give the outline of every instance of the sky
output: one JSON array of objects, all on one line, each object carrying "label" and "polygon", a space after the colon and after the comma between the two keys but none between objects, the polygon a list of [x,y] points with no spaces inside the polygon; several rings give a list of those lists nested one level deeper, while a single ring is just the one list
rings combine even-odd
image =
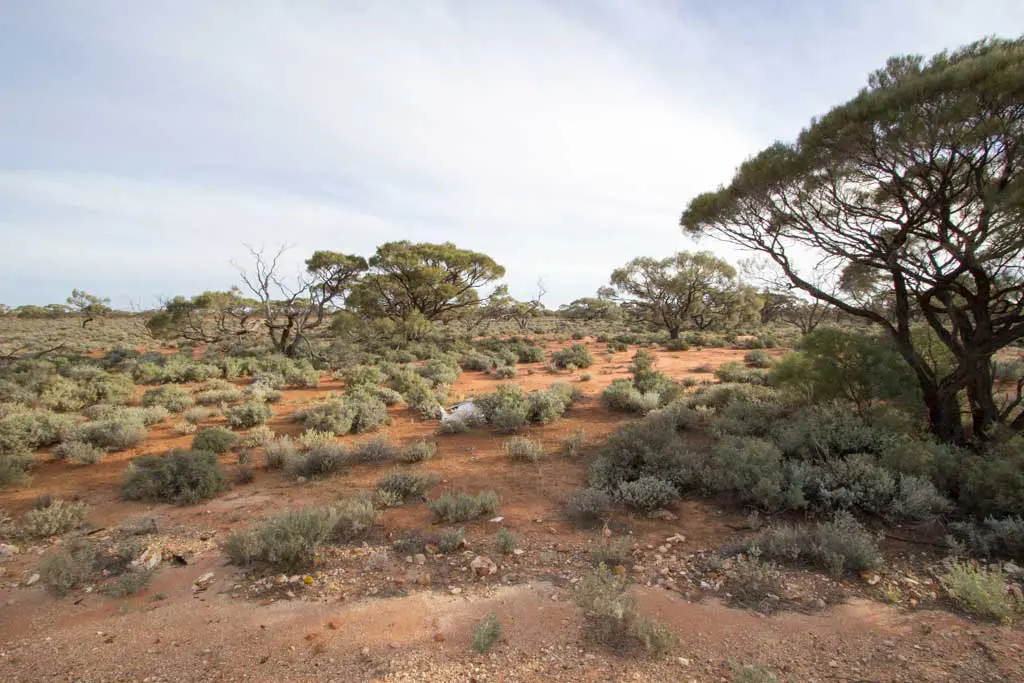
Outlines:
[{"label": "sky", "polygon": [[74,287],[110,298],[117,308],[153,308],[162,298],[231,287],[246,262],[246,246],[288,246],[286,269],[293,273],[314,249],[371,255],[378,244],[394,240],[445,242],[488,254],[505,267],[511,294],[528,299],[542,279],[549,308],[594,294],[616,267],[637,256],[665,257],[676,251],[709,248],[734,262],[743,256],[711,242],[694,243],[678,229],[679,216],[692,196],[727,182],[742,161],[777,139],[792,140],[811,118],[852,97],[892,54],[932,53],[992,35],[1012,37],[1024,32],[1024,4],[1016,0],[615,0],[571,1],[313,0],[0,0],[0,302],[12,305],[62,302]]}]

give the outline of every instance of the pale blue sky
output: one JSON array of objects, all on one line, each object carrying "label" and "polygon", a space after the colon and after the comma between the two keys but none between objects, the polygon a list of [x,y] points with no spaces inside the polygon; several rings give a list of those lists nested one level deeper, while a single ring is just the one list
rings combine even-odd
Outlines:
[{"label": "pale blue sky", "polygon": [[0,302],[11,304],[61,302],[74,286],[113,298],[115,305],[153,307],[158,297],[226,288],[238,281],[230,259],[243,260],[244,244],[291,243],[294,264],[318,248],[366,254],[388,240],[446,241],[488,253],[507,268],[512,293],[527,297],[540,277],[547,283],[549,307],[595,292],[615,267],[638,255],[662,256],[695,246],[677,228],[679,213],[693,195],[728,180],[737,164],[776,138],[791,139],[812,116],[851,96],[891,54],[935,51],[991,35],[1015,36],[1024,31],[1024,3],[1015,0],[693,1],[503,2],[235,0],[0,0]]}]

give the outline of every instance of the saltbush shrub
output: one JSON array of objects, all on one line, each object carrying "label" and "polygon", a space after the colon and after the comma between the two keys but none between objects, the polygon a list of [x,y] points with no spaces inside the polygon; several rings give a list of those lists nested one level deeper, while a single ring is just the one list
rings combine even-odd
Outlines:
[{"label": "saltbush shrub", "polygon": [[209,451],[218,454],[225,453],[233,447],[239,439],[238,435],[226,429],[217,427],[200,430],[194,437],[191,444],[191,449],[195,451]]},{"label": "saltbush shrub", "polygon": [[193,504],[214,497],[226,487],[225,478],[215,453],[208,451],[199,451],[176,449],[162,455],[146,455],[133,459],[126,471],[122,488],[122,495],[125,499],[156,502],[167,502],[183,505]]},{"label": "saltbush shrub", "polygon": [[241,566],[247,566],[257,561],[265,563],[275,570],[288,573],[313,565],[320,545],[330,537],[337,521],[336,513],[329,507],[310,507],[286,511],[266,520],[259,527],[232,533],[225,541],[222,548],[231,563]]},{"label": "saltbush shrub", "polygon": [[722,383],[744,383],[758,385],[768,384],[769,375],[766,371],[754,368],[749,368],[735,361],[730,361],[725,363],[715,370],[714,374]]},{"label": "saltbush shrub", "polygon": [[22,454],[0,454],[0,488],[5,488],[24,485],[30,481],[29,470],[37,464],[35,458],[30,455]]},{"label": "saltbush shrub", "polygon": [[26,513],[21,525],[21,532],[25,535],[32,538],[42,538],[60,535],[77,528],[83,524],[88,514],[90,507],[84,503],[54,499],[44,507],[32,510]]},{"label": "saltbush shrub", "polygon": [[633,509],[647,512],[668,506],[679,500],[679,494],[674,485],[666,481],[649,475],[635,480],[620,483],[616,490],[616,498],[628,507]]},{"label": "saltbush shrub", "polygon": [[771,359],[765,350],[756,349],[745,354],[744,359],[745,364],[751,367],[756,368],[763,369],[771,367]]},{"label": "saltbush shrub", "polygon": [[267,443],[265,447],[265,466],[269,469],[283,469],[297,456],[298,452],[292,440],[289,437],[285,436]]},{"label": "saltbush shrub", "polygon": [[32,409],[16,404],[0,404],[0,454],[16,454],[34,450],[54,444],[62,440],[75,424],[74,417],[59,414],[43,409]]},{"label": "saltbush shrub", "polygon": [[84,423],[76,427],[70,432],[67,440],[86,443],[98,448],[110,451],[120,451],[140,445],[146,440],[148,433],[142,422],[130,417],[126,418],[117,418],[96,420]]},{"label": "saltbush shrub", "polygon": [[941,585],[956,604],[969,613],[999,622],[1007,622],[1011,620],[1016,610],[1014,604],[1007,591],[1006,582],[1002,573],[994,569],[984,569],[965,563],[954,563],[948,572],[939,577]]},{"label": "saltbush shrub", "polygon": [[875,538],[847,512],[837,513],[832,521],[801,527],[783,525],[767,528],[745,541],[743,545],[746,550],[759,553],[766,559],[809,564],[825,569],[837,578],[847,574],[877,567],[881,559]]},{"label": "saltbush shrub", "polygon": [[545,454],[544,448],[542,444],[529,438],[519,436],[515,436],[507,439],[503,442],[502,449],[511,460],[535,463],[544,458]]},{"label": "saltbush shrub", "polygon": [[574,344],[569,347],[553,353],[551,359],[554,366],[560,369],[566,369],[571,367],[578,369],[588,368],[592,365],[593,361],[592,357],[588,349],[583,344]]},{"label": "saltbush shrub", "polygon": [[398,450],[397,459],[402,462],[409,463],[421,462],[433,458],[437,451],[436,443],[424,441],[419,441],[407,444]]},{"label": "saltbush shrub", "polygon": [[180,413],[191,407],[194,401],[187,389],[174,385],[167,385],[145,391],[141,400],[143,407],[162,406],[172,413]]},{"label": "saltbush shrub", "polygon": [[381,464],[397,459],[398,453],[398,449],[388,441],[382,438],[376,438],[364,442],[351,450],[349,456],[350,461],[354,463],[371,464]]},{"label": "saltbush shrub", "polygon": [[611,509],[612,503],[611,496],[603,490],[591,487],[575,489],[567,497],[565,502],[566,514],[574,523],[583,528],[590,528],[600,525]]},{"label": "saltbush shrub", "polygon": [[1024,516],[1014,516],[1002,518],[989,517],[980,522],[963,522],[950,525],[954,540],[965,547],[972,555],[990,558],[1009,558],[1020,562],[1024,561]]},{"label": "saltbush shrub", "polygon": [[225,412],[225,416],[228,422],[233,428],[244,429],[264,424],[272,417],[273,411],[267,404],[261,401],[249,401],[231,407]]},{"label": "saltbush shrub", "polygon": [[429,502],[428,506],[432,513],[441,521],[452,523],[468,521],[481,517],[495,514],[500,507],[500,499],[494,491],[487,491],[474,495],[461,492],[455,494],[446,491],[438,498]]},{"label": "saltbush shrub", "polygon": [[84,464],[95,464],[105,454],[104,450],[87,443],[75,441],[67,441],[59,444],[53,448],[52,453],[55,460],[72,460]]},{"label": "saltbush shrub", "polygon": [[337,444],[313,447],[300,454],[296,452],[285,455],[284,466],[287,473],[292,476],[311,479],[316,478],[322,478],[343,472],[348,467],[348,454],[342,446]]},{"label": "saltbush shrub", "polygon": [[376,482],[376,489],[380,491],[386,491],[393,494],[403,501],[422,497],[433,486],[438,482],[438,477],[431,475],[418,475],[401,472],[395,472]]}]

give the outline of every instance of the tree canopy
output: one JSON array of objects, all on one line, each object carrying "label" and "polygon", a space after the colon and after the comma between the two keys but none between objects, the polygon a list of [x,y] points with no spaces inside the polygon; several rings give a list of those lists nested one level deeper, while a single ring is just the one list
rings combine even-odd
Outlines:
[{"label": "tree canopy", "polygon": [[85,328],[87,324],[96,318],[105,316],[111,313],[112,310],[109,305],[111,299],[98,297],[83,290],[73,289],[72,294],[67,299],[67,305],[73,310],[83,316],[82,327]]},{"label": "tree canopy", "polygon": [[382,244],[368,261],[369,271],[348,297],[348,305],[369,318],[385,317],[397,320],[405,320],[415,315],[430,321],[444,321],[463,316],[481,303],[479,288],[493,283],[505,274],[505,269],[485,254],[459,248],[449,242],[438,244],[399,241]]},{"label": "tree canopy", "polygon": [[[1024,429],[1021,385],[1010,399],[1001,403],[994,390],[992,359],[995,352],[1024,337],[1024,165],[1024,41],[989,39],[926,60],[919,56],[895,57],[869,78],[868,85],[854,98],[811,123],[793,143],[775,143],[742,165],[729,185],[693,198],[681,217],[682,227],[692,235],[708,235],[766,255],[795,287],[849,315],[879,325],[889,333],[920,386],[934,434],[947,442],[967,439],[958,400],[964,392],[971,412],[973,435],[984,438],[1007,428],[1014,433]],[[920,318],[957,361],[950,370],[937,367],[915,343],[912,325]],[[843,287],[822,287],[799,267],[808,261],[830,269]]]},{"label": "tree canopy", "polygon": [[689,326],[704,329],[733,314],[739,299],[735,268],[709,252],[688,253],[680,252],[675,255],[661,260],[648,257],[636,258],[612,273],[610,281],[610,296],[621,303],[626,312],[635,318],[658,329],[666,330],[673,339],[678,338],[680,331]]}]

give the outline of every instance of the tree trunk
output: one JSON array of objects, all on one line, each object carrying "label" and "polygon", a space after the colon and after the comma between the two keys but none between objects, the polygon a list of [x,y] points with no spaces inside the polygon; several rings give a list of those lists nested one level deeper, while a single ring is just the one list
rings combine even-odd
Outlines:
[{"label": "tree trunk", "polygon": [[679,338],[680,330],[679,326],[668,327],[668,332],[671,340],[675,340]]},{"label": "tree trunk", "polygon": [[962,421],[961,412],[956,392],[951,392],[940,388],[922,387],[923,398],[928,414],[930,429],[934,436],[944,443],[965,444],[967,440]]},{"label": "tree trunk", "polygon": [[993,395],[994,383],[991,366],[991,357],[985,357],[974,362],[968,372],[967,387],[967,394],[972,416],[972,436],[976,439],[985,439],[990,437],[1000,418],[1000,412]]}]

